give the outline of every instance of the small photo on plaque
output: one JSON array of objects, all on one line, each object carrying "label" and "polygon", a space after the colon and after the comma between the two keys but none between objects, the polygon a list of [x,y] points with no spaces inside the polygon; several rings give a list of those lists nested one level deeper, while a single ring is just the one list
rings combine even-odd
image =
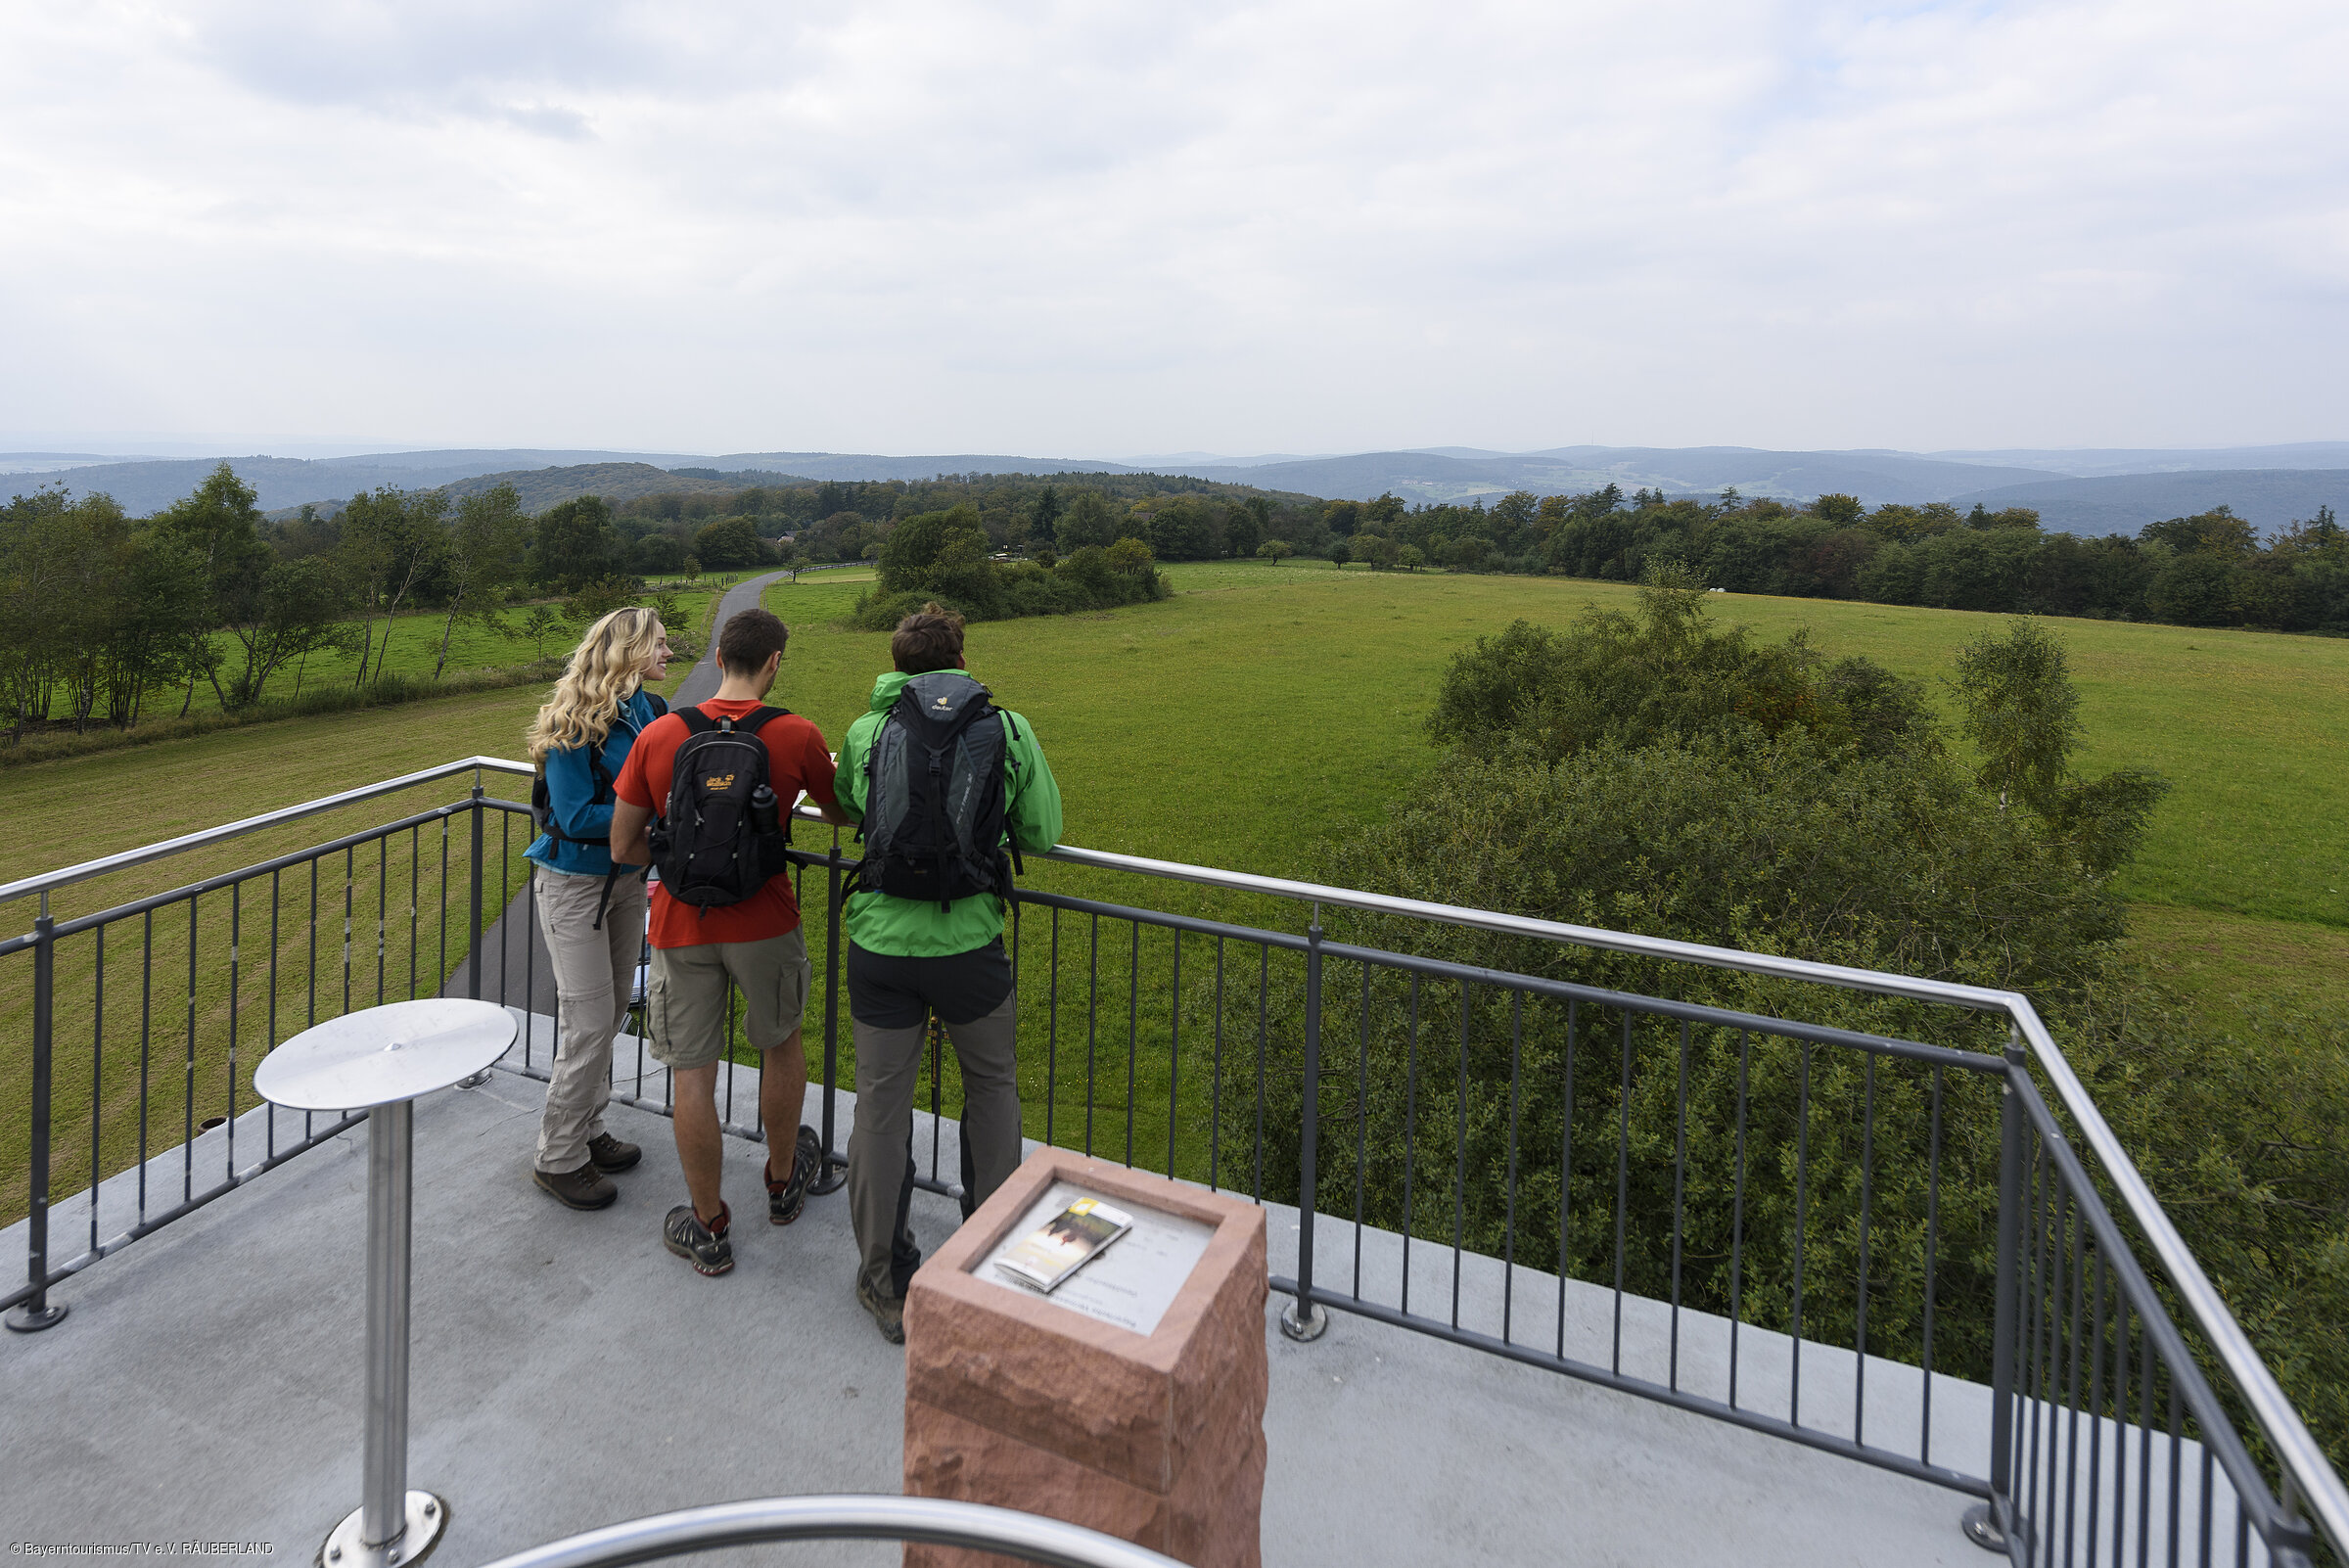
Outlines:
[{"label": "small photo on plaque", "polygon": [[1040,1228],[1012,1247],[995,1262],[996,1269],[1012,1282],[1047,1295],[1131,1228],[1131,1216],[1092,1197],[1078,1197]]}]

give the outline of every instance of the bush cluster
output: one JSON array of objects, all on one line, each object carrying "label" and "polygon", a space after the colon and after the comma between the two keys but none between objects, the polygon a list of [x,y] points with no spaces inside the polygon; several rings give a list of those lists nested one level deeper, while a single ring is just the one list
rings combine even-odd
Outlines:
[{"label": "bush cluster", "polygon": [[[2337,1019],[2278,1020],[2259,1041],[2207,1038],[2119,949],[2126,910],[2113,886],[2164,786],[2140,769],[2082,779],[2068,765],[2077,735],[2061,645],[2030,622],[1965,649],[1955,681],[1971,763],[1911,685],[1862,660],[1831,660],[1798,640],[1768,646],[1711,624],[1696,593],[1650,587],[1635,617],[1593,612],[1561,632],[1520,623],[1457,656],[1429,723],[1447,758],[1381,824],[1325,846],[1323,880],[1401,897],[2027,992],[2202,1261],[2337,1458],[2349,1455],[2349,1347],[2337,1328],[2349,1289],[2349,1062]],[[1493,1254],[1511,1244],[1521,1265],[1631,1289],[1833,1344],[1865,1348],[1915,1363],[1930,1304],[1937,1369],[1989,1376],[1999,1166],[1996,1080],[1733,1028],[1693,1027],[1603,1003],[1520,1002],[1509,991],[1339,966],[1326,981],[1316,1201],[1321,1210]],[[1376,914],[1337,911],[1327,921],[1335,942],[1994,1054],[2004,1037],[1983,1019],[1950,1008]],[[1220,1097],[1225,1145],[1244,1148],[1264,1130],[1267,1196],[1294,1202],[1303,1088],[1301,990],[1269,984],[1267,1060],[1229,1066]]]},{"label": "bush cluster", "polygon": [[991,558],[976,508],[968,504],[908,518],[894,527],[880,550],[877,587],[857,600],[851,622],[861,629],[888,630],[924,603],[935,599],[975,622],[1106,609],[1166,598],[1172,590],[1144,542],[1133,537],[1079,548],[1066,558],[1001,561]]}]

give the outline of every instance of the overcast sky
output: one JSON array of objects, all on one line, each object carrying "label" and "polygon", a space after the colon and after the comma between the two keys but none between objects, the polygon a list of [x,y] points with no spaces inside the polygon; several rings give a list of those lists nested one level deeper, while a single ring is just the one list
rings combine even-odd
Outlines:
[{"label": "overcast sky", "polygon": [[0,0],[0,431],[12,438],[138,432],[450,444],[1109,455],[1179,449],[1326,451],[1451,443],[1517,449],[1575,442],[1910,447],[2258,442],[2349,438],[2349,9],[2334,0],[1875,5],[1661,0],[1539,3],[788,4],[306,0],[294,4]]}]

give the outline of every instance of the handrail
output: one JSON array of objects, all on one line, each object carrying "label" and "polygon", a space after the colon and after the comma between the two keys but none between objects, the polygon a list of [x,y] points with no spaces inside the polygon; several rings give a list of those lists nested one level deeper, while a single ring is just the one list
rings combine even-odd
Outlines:
[{"label": "handrail", "polygon": [[871,1495],[830,1495],[757,1499],[678,1510],[601,1528],[498,1559],[486,1568],[617,1568],[684,1553],[752,1544],[826,1540],[895,1540],[998,1552],[1056,1568],[1179,1568],[1178,1563],[1153,1550],[1078,1525],[1010,1509],[950,1499]]},{"label": "handrail", "polygon": [[[2046,1073],[2057,1099],[2078,1129],[2267,1436],[2291,1484],[2334,1547],[2349,1556],[2349,1492],[2197,1263],[2031,1003],[2020,992],[1936,981],[1347,889],[1061,845],[1041,856],[1063,863],[1415,919],[2000,1013]],[[1,886],[0,904],[56,889],[471,770],[530,775],[530,763],[480,755]]]}]

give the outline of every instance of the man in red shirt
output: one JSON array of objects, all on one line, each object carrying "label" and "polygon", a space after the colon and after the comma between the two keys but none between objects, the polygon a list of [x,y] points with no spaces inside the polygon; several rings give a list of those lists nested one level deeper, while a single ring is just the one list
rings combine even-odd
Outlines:
[{"label": "man in red shirt", "polygon": [[[673,1130],[691,1202],[669,1211],[664,1225],[665,1244],[707,1275],[731,1269],[730,1213],[720,1194],[722,1138],[714,1093],[728,1020],[729,979],[745,997],[745,1035],[761,1053],[760,1109],[771,1149],[765,1173],[771,1223],[796,1220],[821,1162],[820,1144],[801,1119],[807,1077],[800,1028],[812,976],[789,876],[779,872],[740,902],[704,906],[683,903],[656,881],[650,907],[651,976],[647,1005],[653,1055],[672,1071]],[[679,711],[644,728],[616,782],[610,843],[615,861],[651,863],[649,826],[669,807],[675,755],[693,731]],[[760,708],[777,675],[788,632],[773,614],[756,608],[734,614],[719,636],[720,688],[698,712],[711,720],[741,720]],[[846,822],[835,802],[832,765],[820,731],[809,720],[785,713],[760,726],[777,807],[787,811],[803,790],[829,821]],[[773,1165],[777,1148],[790,1149],[780,1176]]]}]

